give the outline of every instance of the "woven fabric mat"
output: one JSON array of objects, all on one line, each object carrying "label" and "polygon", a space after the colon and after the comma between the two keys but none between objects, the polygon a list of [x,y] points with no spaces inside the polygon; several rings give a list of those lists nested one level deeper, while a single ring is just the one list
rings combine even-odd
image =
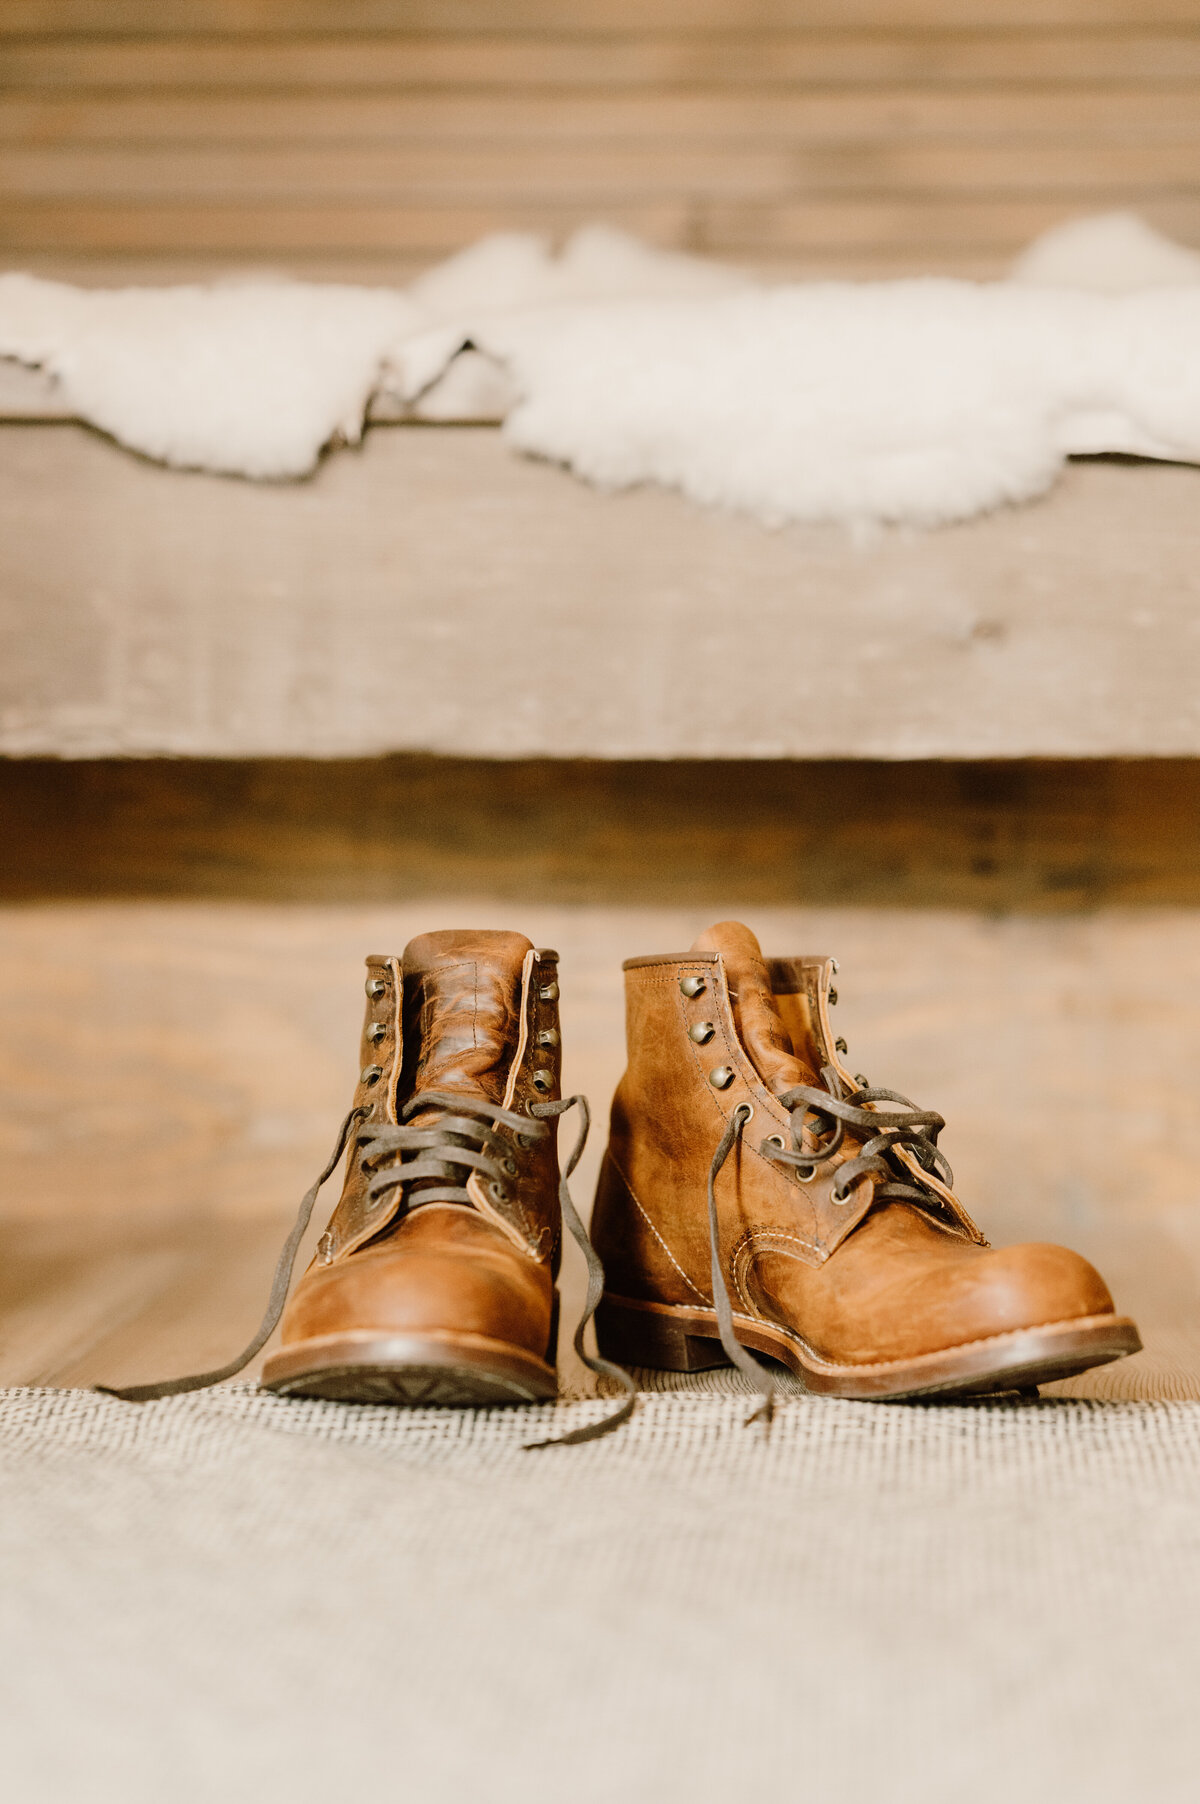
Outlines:
[{"label": "woven fabric mat", "polygon": [[647,1395],[625,1431],[585,1447],[526,1451],[530,1435],[592,1419],[609,1406],[593,1400],[527,1410],[412,1411],[283,1400],[244,1386],[138,1407],[77,1390],[0,1391],[4,1496],[0,1583],[4,1796],[15,1804],[241,1804],[405,1804],[791,1799],[827,1804],[1195,1800],[1200,1749],[1200,1404],[1055,1401],[917,1407],[789,1398],[769,1435],[744,1425],[748,1403],[723,1384]]}]

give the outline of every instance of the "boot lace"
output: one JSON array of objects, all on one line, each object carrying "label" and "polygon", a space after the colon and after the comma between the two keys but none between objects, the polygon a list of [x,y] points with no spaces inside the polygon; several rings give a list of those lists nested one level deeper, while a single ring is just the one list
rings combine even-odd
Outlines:
[{"label": "boot lace", "polygon": [[[571,1198],[568,1182],[584,1150],[590,1126],[590,1110],[584,1096],[531,1104],[528,1117],[480,1098],[430,1091],[417,1093],[404,1106],[399,1124],[360,1125],[370,1111],[359,1105],[344,1118],[327,1164],[302,1199],[294,1224],[278,1256],[265,1315],[249,1343],[232,1361],[214,1370],[165,1381],[127,1387],[95,1386],[98,1391],[127,1402],[142,1403],[208,1388],[240,1373],[266,1344],[283,1314],[297,1256],[320,1190],[337,1169],[348,1146],[370,1174],[366,1187],[368,1203],[375,1207],[396,1187],[421,1186],[407,1198],[410,1207],[439,1200],[471,1204],[466,1183],[473,1171],[487,1179],[499,1197],[516,1165],[488,1151],[496,1126],[508,1127],[526,1146],[550,1136],[549,1122],[578,1105],[581,1129],[560,1178],[558,1196],[564,1222],[583,1254],[589,1271],[586,1301],[574,1334],[574,1350],[591,1372],[616,1382],[626,1394],[617,1410],[597,1423],[528,1444],[528,1448],[578,1444],[609,1433],[628,1419],[636,1404],[636,1387],[624,1369],[584,1349],[583,1339],[604,1289],[604,1270]],[[406,1117],[436,1111],[436,1119],[414,1125]],[[379,1160],[398,1156],[398,1162],[380,1167]]]},{"label": "boot lace", "polygon": [[[818,1168],[841,1150],[847,1127],[859,1129],[863,1143],[860,1153],[840,1165],[832,1200],[845,1205],[860,1179],[873,1174],[881,1180],[874,1189],[877,1199],[930,1202],[931,1191],[913,1182],[911,1170],[893,1155],[896,1149],[906,1147],[921,1168],[952,1189],[954,1174],[936,1142],[946,1122],[938,1112],[920,1110],[909,1098],[888,1089],[866,1086],[846,1092],[838,1072],[828,1065],[821,1072],[827,1089],[798,1085],[781,1094],[778,1100],[790,1113],[791,1147],[780,1147],[768,1139],[758,1149],[768,1159],[794,1167],[804,1182],[811,1180]],[[882,1102],[898,1103],[900,1109],[891,1112],[865,1106]]]},{"label": "boot lace", "polygon": [[[952,1189],[953,1173],[936,1140],[946,1122],[937,1112],[921,1110],[901,1093],[864,1084],[847,1091],[838,1072],[829,1065],[820,1072],[826,1088],[797,1084],[777,1098],[790,1115],[790,1147],[765,1138],[757,1150],[770,1161],[793,1168],[804,1183],[841,1150],[848,1128],[858,1129],[864,1144],[854,1157],[841,1161],[831,1199],[837,1205],[847,1205],[863,1178],[875,1178],[874,1197],[883,1200],[907,1200],[929,1205],[935,1193],[913,1182],[913,1172],[895,1155],[900,1146],[908,1150],[920,1168]],[[733,1112],[712,1158],[708,1183],[708,1200],[712,1287],[721,1344],[731,1362],[764,1398],[747,1420],[769,1426],[780,1390],[776,1377],[737,1340],[721,1255],[715,1185],[722,1167],[741,1138],[753,1110],[743,1102]],[[865,1106],[881,1101],[901,1105],[891,1112]]]}]

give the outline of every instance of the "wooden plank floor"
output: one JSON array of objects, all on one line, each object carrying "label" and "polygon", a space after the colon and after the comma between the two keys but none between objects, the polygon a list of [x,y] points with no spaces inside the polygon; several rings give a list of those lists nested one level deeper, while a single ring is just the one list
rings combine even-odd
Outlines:
[{"label": "wooden plank floor", "polygon": [[[361,957],[430,927],[473,923],[517,926],[563,953],[566,1082],[591,1094],[598,1125],[576,1192],[587,1201],[602,1143],[605,1105],[622,1063],[621,957],[685,946],[701,926],[741,906],[735,882],[699,905],[588,906],[460,891],[381,905],[191,900],[15,903],[0,914],[0,1380],[9,1384],[129,1382],[219,1362],[246,1340],[264,1302],[275,1252],[303,1190],[322,1162],[349,1095],[362,999]],[[1144,1330],[1145,1354],[1059,1388],[1076,1396],[1200,1398],[1200,1207],[1194,1098],[1200,1083],[1200,909],[1107,909],[1065,916],[774,904],[747,911],[769,950],[831,950],[841,958],[839,1025],[872,1076],[944,1111],[962,1195],[995,1240],[1062,1238],[1093,1258]],[[579,1304],[580,1273],[573,1257],[567,1268],[565,1317]]]}]

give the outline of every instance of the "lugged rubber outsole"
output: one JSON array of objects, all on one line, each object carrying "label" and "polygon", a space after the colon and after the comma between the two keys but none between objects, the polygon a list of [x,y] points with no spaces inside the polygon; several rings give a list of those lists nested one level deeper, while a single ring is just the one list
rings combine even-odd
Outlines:
[{"label": "lugged rubber outsole", "polygon": [[[798,1336],[775,1324],[740,1315],[734,1317],[736,1336],[745,1346],[778,1360],[817,1394],[864,1400],[891,1400],[937,1396],[975,1395],[1032,1388],[1138,1352],[1142,1344],[1134,1321],[1110,1313],[1013,1330],[903,1360],[842,1364],[824,1358]],[[679,1371],[699,1371],[729,1364],[719,1340],[715,1310],[682,1305],[657,1304],[605,1295],[596,1314],[598,1343],[604,1356],[621,1364]]]},{"label": "lugged rubber outsole", "polygon": [[312,1339],[286,1346],[266,1361],[262,1380],[264,1387],[279,1394],[350,1402],[425,1407],[477,1407],[540,1402],[557,1396],[557,1381],[553,1367],[519,1347],[468,1333],[429,1333],[393,1336],[361,1332]]}]

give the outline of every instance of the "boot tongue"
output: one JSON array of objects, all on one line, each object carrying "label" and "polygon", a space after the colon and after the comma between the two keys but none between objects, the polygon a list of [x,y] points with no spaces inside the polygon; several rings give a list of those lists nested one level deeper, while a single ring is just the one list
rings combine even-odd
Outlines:
[{"label": "boot tongue", "polygon": [[699,936],[691,950],[720,953],[725,965],[734,1020],[743,1045],[764,1084],[776,1096],[798,1084],[820,1084],[819,1073],[804,1059],[798,1056],[779,1012],[766,964],[756,937],[750,929],[735,921],[717,923]]},{"label": "boot tongue", "polygon": [[451,930],[426,934],[411,941],[403,954],[404,1002],[404,1050],[401,1095],[424,1090],[451,1091],[501,1104],[519,1037],[522,965],[532,943],[521,934],[498,931]]}]

